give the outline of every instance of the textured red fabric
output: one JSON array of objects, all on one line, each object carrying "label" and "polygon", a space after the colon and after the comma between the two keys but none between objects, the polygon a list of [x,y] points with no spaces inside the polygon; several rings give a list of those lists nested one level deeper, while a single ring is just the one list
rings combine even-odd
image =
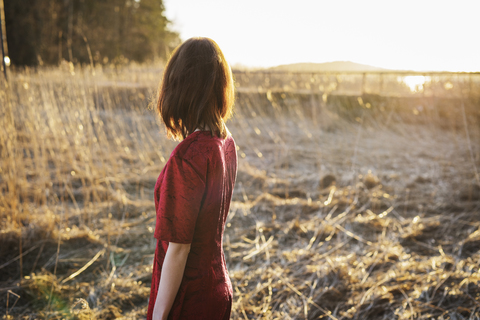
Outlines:
[{"label": "textured red fabric", "polygon": [[237,172],[237,159],[235,142],[230,135],[225,139],[214,137],[208,131],[196,131],[188,136],[175,148],[157,180],[154,193],[157,221],[154,235],[157,240],[153,269],[150,299],[148,308],[147,319],[151,319],[160,279],[162,267],[169,242],[191,244],[191,248],[186,264],[184,275],[178,292],[169,315],[168,319],[199,319],[220,320],[229,319],[232,305],[232,288],[225,262],[222,244],[224,227],[229,208]]}]

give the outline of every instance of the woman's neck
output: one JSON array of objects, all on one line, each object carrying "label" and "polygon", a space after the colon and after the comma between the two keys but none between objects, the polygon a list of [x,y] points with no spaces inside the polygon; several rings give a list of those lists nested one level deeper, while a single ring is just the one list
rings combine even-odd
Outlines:
[{"label": "woman's neck", "polygon": [[206,125],[201,128],[198,128],[194,130],[194,132],[199,131],[211,131],[209,127]]}]

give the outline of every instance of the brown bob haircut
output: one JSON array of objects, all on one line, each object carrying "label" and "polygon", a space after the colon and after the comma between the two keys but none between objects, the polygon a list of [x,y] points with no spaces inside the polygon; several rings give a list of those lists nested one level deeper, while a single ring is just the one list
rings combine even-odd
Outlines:
[{"label": "brown bob haircut", "polygon": [[211,131],[213,135],[223,138],[227,138],[226,120],[232,116],[234,100],[234,86],[232,74],[230,67],[226,61],[222,52],[217,43],[208,38],[191,38],[176,48],[166,65],[158,97],[157,109],[166,127],[168,136],[177,139],[184,138],[197,129]]}]

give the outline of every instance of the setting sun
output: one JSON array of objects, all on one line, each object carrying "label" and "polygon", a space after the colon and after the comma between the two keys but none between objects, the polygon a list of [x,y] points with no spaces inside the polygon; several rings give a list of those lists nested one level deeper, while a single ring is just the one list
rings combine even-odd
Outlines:
[{"label": "setting sun", "polygon": [[407,76],[400,80],[402,81],[409,87],[412,92],[417,92],[423,90],[423,86],[428,79],[428,77],[422,76]]}]

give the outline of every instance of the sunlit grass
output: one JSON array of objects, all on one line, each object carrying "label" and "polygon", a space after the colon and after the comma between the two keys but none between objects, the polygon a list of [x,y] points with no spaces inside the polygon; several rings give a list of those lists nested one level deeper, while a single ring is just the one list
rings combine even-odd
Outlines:
[{"label": "sunlit grass", "polygon": [[[338,319],[444,318],[471,319],[478,317],[479,277],[479,217],[480,186],[473,172],[480,166],[478,80],[451,76],[426,78],[417,91],[411,89],[407,75],[397,82],[397,75],[348,75],[236,73],[237,97],[235,116],[228,125],[238,144],[239,172],[225,232],[224,250],[234,290],[233,319],[315,319],[319,317]],[[134,65],[120,68],[91,69],[65,65],[60,67],[12,72],[10,84],[0,90],[2,113],[0,120],[0,226],[0,310],[11,317],[26,316],[51,319],[141,317],[146,313],[155,241],[152,236],[155,222],[153,186],[175,143],[167,140],[150,106],[162,69]]]}]

